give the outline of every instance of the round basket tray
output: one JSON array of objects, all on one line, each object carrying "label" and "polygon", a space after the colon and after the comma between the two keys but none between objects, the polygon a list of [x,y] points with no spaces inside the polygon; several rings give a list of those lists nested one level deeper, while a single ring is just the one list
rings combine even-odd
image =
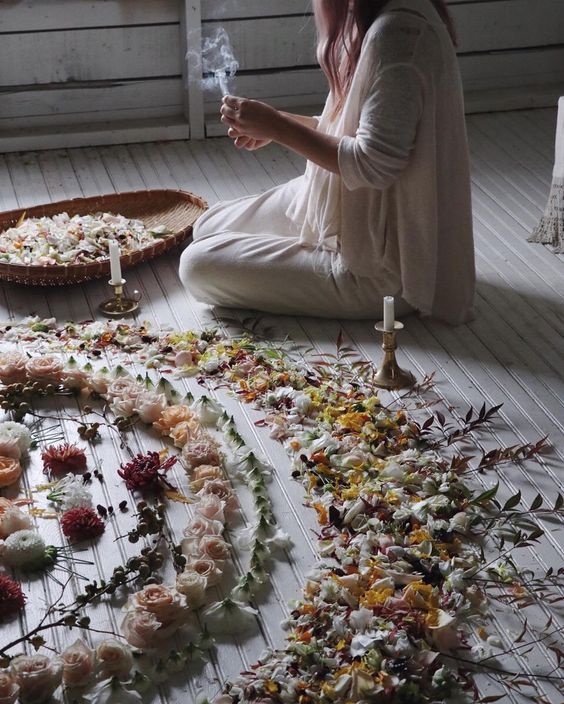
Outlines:
[{"label": "round basket tray", "polygon": [[[191,235],[194,223],[207,208],[207,201],[188,192],[179,190],[144,190],[68,200],[31,207],[25,210],[25,218],[49,217],[66,211],[71,216],[92,214],[98,212],[108,212],[121,215],[129,219],[142,220],[147,227],[165,226],[172,234],[164,236],[148,246],[122,256],[120,261],[123,270],[156,257],[182,242]],[[110,275],[110,264],[108,258],[82,264],[56,265],[27,265],[0,263],[0,279],[16,283],[46,286],[73,284]],[[24,211],[20,209],[0,213],[0,239],[5,230],[16,225]]]}]

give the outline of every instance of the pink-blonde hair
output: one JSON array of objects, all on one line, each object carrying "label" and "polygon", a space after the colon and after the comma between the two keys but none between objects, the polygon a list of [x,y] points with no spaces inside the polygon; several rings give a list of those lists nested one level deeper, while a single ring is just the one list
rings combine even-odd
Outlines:
[{"label": "pink-blonde hair", "polygon": [[[322,69],[327,77],[332,95],[335,114],[341,109],[349,89],[359,59],[364,38],[369,28],[384,8],[389,0],[314,0],[314,12],[319,36],[317,57]],[[456,45],[456,35],[454,25],[444,0],[429,0],[435,8],[448,29],[454,45]]]}]

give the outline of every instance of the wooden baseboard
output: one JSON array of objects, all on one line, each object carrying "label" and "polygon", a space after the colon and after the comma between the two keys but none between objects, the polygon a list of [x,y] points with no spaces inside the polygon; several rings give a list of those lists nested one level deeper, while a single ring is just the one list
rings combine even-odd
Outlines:
[{"label": "wooden baseboard", "polygon": [[51,128],[12,130],[0,130],[0,153],[109,145],[132,143],[190,139],[190,130],[188,124],[182,117],[172,118],[87,124],[78,124],[58,126],[56,132]]}]

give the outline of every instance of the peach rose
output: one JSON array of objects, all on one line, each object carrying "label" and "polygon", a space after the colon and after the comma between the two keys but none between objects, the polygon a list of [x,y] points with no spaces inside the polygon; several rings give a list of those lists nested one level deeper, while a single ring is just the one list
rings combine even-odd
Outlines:
[{"label": "peach rose", "polygon": [[0,437],[0,456],[12,458],[18,460],[20,459],[22,454],[19,441],[17,437]]},{"label": "peach rose", "polygon": [[205,593],[207,586],[207,578],[193,570],[185,570],[177,576],[176,585],[176,590],[185,596],[190,607],[195,609],[202,605],[205,600]]},{"label": "peach rose", "polygon": [[14,675],[10,672],[6,670],[2,670],[0,673],[0,704],[15,704],[19,696],[20,688]]},{"label": "peach rose", "polygon": [[165,585],[148,585],[138,592],[132,595],[130,602],[134,609],[141,609],[154,614],[163,628],[167,628],[169,625],[179,623],[183,621],[186,615],[186,611],[185,600],[181,598],[174,588],[169,587]]},{"label": "peach rose", "polygon": [[28,360],[26,364],[26,369],[27,375],[30,380],[39,382],[45,385],[52,384],[57,385],[61,383],[64,367],[63,363],[56,355],[42,355],[44,356],[33,357]]},{"label": "peach rose", "polygon": [[133,663],[133,659],[130,647],[114,639],[107,639],[98,644],[95,653],[97,664],[103,678],[108,678],[117,677],[120,679],[128,679]]},{"label": "peach rose", "polygon": [[62,676],[62,664],[59,658],[50,659],[46,656],[37,655],[29,656],[21,655],[12,660],[10,666],[12,672],[15,677],[20,688],[19,701],[23,704],[40,704],[47,701],[61,684]]},{"label": "peach rose", "polygon": [[95,660],[94,651],[85,644],[82,640],[78,639],[62,653],[61,657],[63,665],[63,681],[66,685],[73,686],[83,686],[87,684],[93,673]]},{"label": "peach rose", "polygon": [[223,473],[220,467],[212,465],[200,465],[192,471],[191,476],[190,487],[193,492],[199,492],[204,486],[206,482],[218,479],[222,479]]},{"label": "peach rose", "polygon": [[181,448],[185,446],[190,441],[197,437],[200,431],[200,428],[196,421],[191,420],[181,422],[171,429],[169,434],[175,446]]},{"label": "peach rose", "polygon": [[172,429],[180,423],[187,421],[193,420],[194,414],[188,406],[184,404],[177,404],[168,407],[162,412],[160,418],[152,424],[155,430],[162,435],[169,435]]},{"label": "peach rose", "polygon": [[197,557],[189,560],[185,566],[185,572],[194,572],[206,578],[206,582],[208,587],[218,584],[222,576],[222,572],[218,565],[211,559],[207,557]]},{"label": "peach rose", "polygon": [[22,468],[18,460],[10,457],[4,457],[0,456],[0,489],[11,485],[17,482],[22,473]]},{"label": "peach rose", "polygon": [[201,556],[207,557],[217,562],[223,562],[229,557],[230,551],[229,545],[221,536],[213,535],[206,535],[200,541],[198,547]]},{"label": "peach rose", "polygon": [[196,512],[201,516],[210,520],[225,523],[224,507],[224,503],[216,494],[209,494],[201,497],[196,507]]},{"label": "peach rose", "polygon": [[131,609],[126,614],[121,625],[121,630],[128,643],[134,647],[144,650],[154,648],[159,638],[157,633],[161,627],[161,624],[154,613],[141,609]]},{"label": "peach rose", "polygon": [[226,510],[230,511],[238,508],[239,504],[238,500],[233,490],[228,482],[216,479],[216,480],[207,481],[197,495],[203,498],[204,497],[210,495],[215,495],[223,502]]},{"label": "peach rose", "polygon": [[4,539],[16,531],[30,529],[32,528],[32,522],[30,516],[22,511],[16,506],[10,506],[4,510],[0,505],[0,539]]},{"label": "peach rose", "polygon": [[8,352],[0,355],[0,380],[3,384],[8,385],[18,383],[24,383],[27,379],[26,367],[27,357],[18,352]]}]

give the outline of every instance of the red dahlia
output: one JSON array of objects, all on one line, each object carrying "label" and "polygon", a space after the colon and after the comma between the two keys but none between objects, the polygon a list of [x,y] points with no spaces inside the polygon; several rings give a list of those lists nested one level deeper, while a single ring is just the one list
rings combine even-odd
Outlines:
[{"label": "red dahlia", "polygon": [[46,474],[60,475],[69,472],[79,472],[86,469],[87,462],[85,453],[83,449],[73,444],[66,443],[56,446],[52,445],[46,448],[42,453],[42,457],[44,468]]},{"label": "red dahlia", "polygon": [[17,613],[23,609],[25,605],[26,597],[22,591],[20,583],[5,575],[0,575],[0,619],[11,616]]},{"label": "red dahlia", "polygon": [[105,531],[105,524],[93,509],[86,507],[77,507],[64,512],[60,520],[64,535],[72,542],[76,542],[97,537]]},{"label": "red dahlia", "polygon": [[157,492],[161,490],[163,484],[170,488],[173,488],[166,479],[165,474],[176,462],[177,458],[173,456],[167,459],[163,462],[158,452],[150,452],[145,455],[139,454],[134,457],[132,461],[124,465],[118,470],[119,476],[124,479],[128,489],[133,490],[137,489],[141,491],[146,490]]}]

